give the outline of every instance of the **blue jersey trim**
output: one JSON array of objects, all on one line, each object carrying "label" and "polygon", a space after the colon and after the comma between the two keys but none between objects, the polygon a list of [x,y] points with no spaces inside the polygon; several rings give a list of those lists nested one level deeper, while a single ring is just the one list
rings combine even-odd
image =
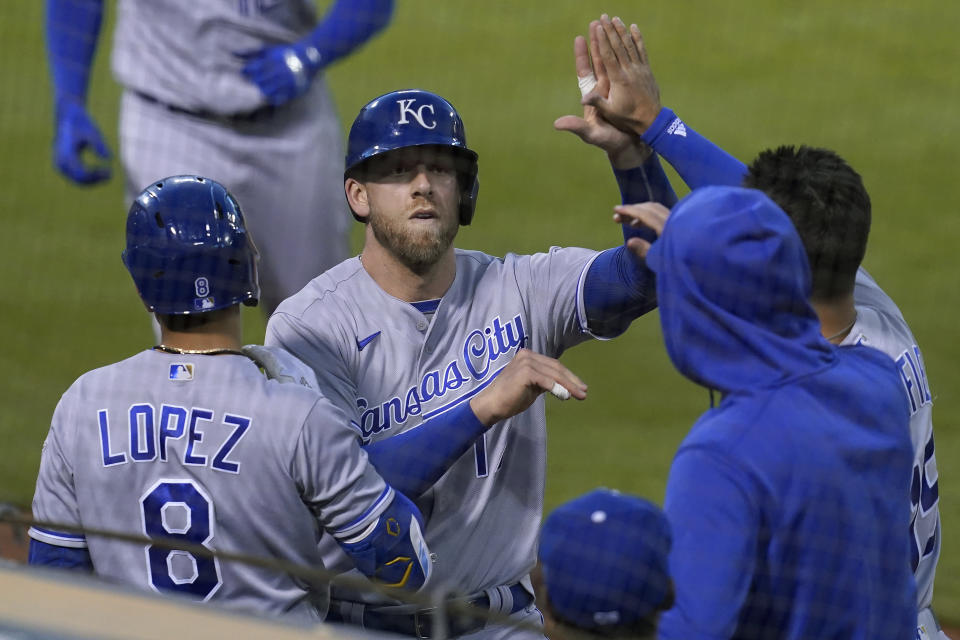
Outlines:
[{"label": "blue jersey trim", "polygon": [[93,567],[89,551],[85,548],[73,548],[54,545],[47,542],[32,539],[29,546],[28,565],[42,566],[93,572]]},{"label": "blue jersey trim", "polygon": [[422,313],[434,313],[438,308],[441,301],[441,297],[436,299],[410,303],[413,307]]},{"label": "blue jersey trim", "polygon": [[81,534],[76,534],[60,532],[45,529],[34,525],[32,528],[37,531],[44,534],[60,538],[76,540],[86,540],[85,536]]},{"label": "blue jersey trim", "polygon": [[394,489],[388,484],[387,484],[382,492],[375,502],[356,519],[352,523],[340,528],[332,533],[336,536],[342,537],[346,535],[350,535],[357,528],[365,525],[370,516],[382,508],[385,503],[393,499]]}]

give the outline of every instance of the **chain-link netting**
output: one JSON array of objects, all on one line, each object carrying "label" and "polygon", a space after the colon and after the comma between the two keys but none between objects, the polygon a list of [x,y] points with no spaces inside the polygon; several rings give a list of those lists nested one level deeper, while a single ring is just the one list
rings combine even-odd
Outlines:
[{"label": "chain-link netting", "polygon": [[[286,0],[49,0],[0,8],[3,269],[9,289],[0,325],[5,331],[0,499],[18,506],[0,516],[31,530],[35,564],[80,565],[113,582],[305,624],[324,617],[348,628],[425,637],[647,637],[675,637],[891,637],[935,632],[930,605],[943,622],[960,623],[960,591],[949,519],[957,510],[948,475],[953,452],[957,348],[948,321],[958,306],[949,260],[960,229],[949,209],[956,200],[958,51],[953,33],[960,9],[938,3],[691,4],[332,1]],[[0,546],[26,548],[14,535]]]}]

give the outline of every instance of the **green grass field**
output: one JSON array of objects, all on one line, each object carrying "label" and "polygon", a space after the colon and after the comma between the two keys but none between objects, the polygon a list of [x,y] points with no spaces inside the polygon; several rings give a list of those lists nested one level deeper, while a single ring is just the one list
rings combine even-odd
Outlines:
[{"label": "green grass field", "polygon": [[[471,146],[480,153],[482,186],[476,223],[461,233],[459,245],[495,253],[540,251],[552,245],[613,246],[621,235],[609,219],[619,196],[603,154],[551,128],[555,117],[580,110],[572,58],[572,39],[603,11],[637,22],[644,32],[664,101],[690,124],[744,161],[771,144],[806,143],[835,148],[862,173],[874,203],[873,233],[865,265],[903,309],[922,347],[934,394],[944,540],[934,604],[943,619],[960,624],[960,482],[952,473],[960,459],[959,342],[952,336],[959,306],[955,252],[960,236],[956,205],[960,200],[960,125],[956,114],[960,98],[960,50],[954,30],[960,22],[960,3],[879,0],[714,3],[649,1],[438,2],[403,0],[391,28],[369,46],[329,72],[344,123],[371,97],[392,89],[418,86],[448,96],[464,116]],[[86,189],[70,186],[52,170],[49,155],[52,116],[42,39],[42,2],[17,2],[0,8],[0,212],[3,222],[1,264],[7,292],[0,303],[0,331],[8,337],[0,355],[4,375],[0,390],[0,500],[29,505],[43,438],[59,395],[82,372],[120,359],[152,343],[144,315],[120,259],[125,209],[119,175],[107,185]],[[600,484],[661,500],[671,457],[690,424],[708,405],[707,392],[678,377],[666,357],[654,313],[616,342],[583,345],[564,358],[591,386],[586,403],[548,403],[550,437],[547,500],[550,507]],[[118,89],[109,77],[107,45],[98,54],[90,107],[115,144]],[[264,321],[254,312],[247,314],[246,341],[261,342]]]}]

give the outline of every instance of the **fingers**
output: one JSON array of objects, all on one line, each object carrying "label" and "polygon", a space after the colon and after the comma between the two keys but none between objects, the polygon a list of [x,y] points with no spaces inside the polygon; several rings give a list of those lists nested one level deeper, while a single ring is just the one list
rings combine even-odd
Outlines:
[{"label": "fingers", "polygon": [[493,382],[470,400],[470,407],[479,421],[488,426],[518,414],[528,408],[546,391],[554,392],[557,397],[568,395],[581,400],[586,398],[587,386],[574,374],[557,360],[533,352],[528,349],[519,349],[511,362],[498,372]]},{"label": "fingers", "polygon": [[103,159],[107,160],[111,159],[111,153],[106,143],[98,133],[91,139],[91,145],[96,155]]},{"label": "fingers", "polygon": [[651,243],[639,237],[633,237],[627,240],[626,245],[629,251],[639,258],[644,259],[645,260],[650,249]]},{"label": "fingers", "polygon": [[594,73],[597,79],[597,85],[596,92],[603,96],[607,96],[609,92],[609,79],[599,51],[598,39],[594,31],[599,28],[599,21],[592,21],[589,28],[590,38],[590,55],[592,60]]},{"label": "fingers", "polygon": [[631,24],[630,31],[635,47],[638,53],[641,64],[645,65],[649,65],[649,61],[641,32],[636,24]]},{"label": "fingers", "polygon": [[591,66],[586,39],[582,36],[576,36],[574,43],[574,53],[576,69],[581,96],[584,96],[592,92],[597,85],[597,79]]},{"label": "fingers", "polygon": [[[617,64],[621,67],[627,67],[630,63],[630,57],[626,47],[624,46],[617,28],[607,15],[603,14],[600,21],[603,33],[614,57]],[[604,43],[601,40],[601,51]]]},{"label": "fingers", "polygon": [[555,391],[555,385],[559,385],[576,398],[582,400],[586,398],[587,385],[576,375],[556,359],[532,352],[528,349],[520,349],[515,357],[519,366],[526,366],[529,379],[528,384],[533,384],[542,391]]},{"label": "fingers", "polygon": [[555,382],[553,386],[550,390],[550,393],[557,398],[562,401],[568,400],[571,396],[569,391],[558,382]]},{"label": "fingers", "polygon": [[614,220],[620,223],[635,226],[641,224],[655,231],[658,237],[662,232],[670,213],[668,208],[656,202],[648,202],[636,204],[614,206]]},{"label": "fingers", "polygon": [[[606,74],[611,82],[617,82],[621,80],[623,75],[621,68],[621,63],[614,50],[604,22],[601,20],[591,32],[591,37],[596,41],[600,59],[605,67]],[[606,18],[605,14],[602,18]]]},{"label": "fingers", "polygon": [[622,50],[625,54],[630,62],[640,64],[640,55],[636,47],[632,36],[627,27],[619,17],[614,17],[612,22],[619,41],[619,45],[614,41],[616,50]]},{"label": "fingers", "polygon": [[583,78],[593,74],[593,69],[590,62],[586,40],[583,36],[576,36],[574,43],[574,55],[576,71],[578,78]]},{"label": "fingers", "polygon": [[587,135],[589,128],[589,124],[582,118],[575,116],[569,115],[558,118],[554,123],[555,130],[564,131],[569,131],[575,134],[583,140],[587,142]]}]

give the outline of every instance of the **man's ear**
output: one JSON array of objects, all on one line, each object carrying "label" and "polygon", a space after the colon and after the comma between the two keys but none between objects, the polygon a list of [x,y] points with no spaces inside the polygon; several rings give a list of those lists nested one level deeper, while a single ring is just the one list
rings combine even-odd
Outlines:
[{"label": "man's ear", "polygon": [[370,212],[367,189],[364,184],[353,178],[346,178],[344,185],[345,194],[349,206],[356,218],[361,221],[365,221]]}]

